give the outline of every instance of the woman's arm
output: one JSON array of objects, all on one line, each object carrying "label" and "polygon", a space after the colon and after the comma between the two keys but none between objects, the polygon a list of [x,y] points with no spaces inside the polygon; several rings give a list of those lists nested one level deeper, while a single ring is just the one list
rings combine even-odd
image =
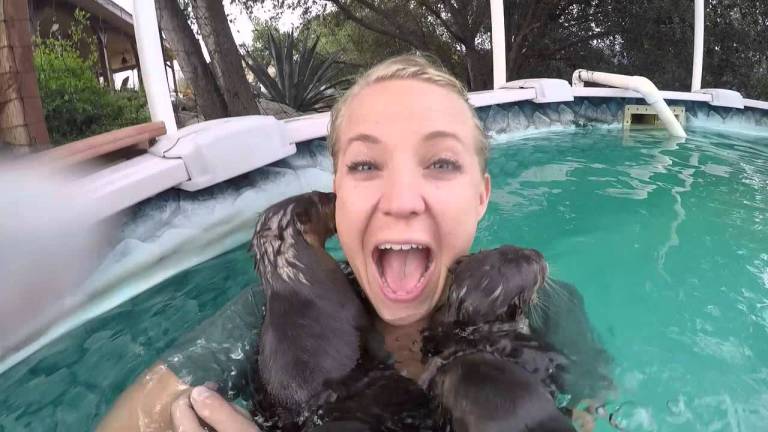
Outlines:
[{"label": "woman's arm", "polygon": [[120,397],[100,423],[98,431],[140,431],[171,430],[170,408],[173,401],[192,386],[200,385],[206,382],[216,382],[221,393],[231,400],[247,395],[252,384],[248,378],[250,363],[254,361],[259,326],[262,316],[260,302],[252,296],[252,289],[247,288],[212,317],[200,324],[196,329],[180,338],[161,360],[139,376],[135,381]]},{"label": "woman's arm", "polygon": [[97,432],[167,431],[172,429],[171,412],[171,406],[174,400],[190,387],[181,381],[164,363],[157,363],[138,378],[120,397],[103,419],[97,428]]}]

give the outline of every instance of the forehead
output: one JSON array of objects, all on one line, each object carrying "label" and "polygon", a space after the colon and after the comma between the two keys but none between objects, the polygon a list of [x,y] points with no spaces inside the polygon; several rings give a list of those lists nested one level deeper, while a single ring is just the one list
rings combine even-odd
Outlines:
[{"label": "forehead", "polygon": [[472,113],[464,100],[457,94],[437,85],[412,79],[405,80],[392,80],[375,83],[363,89],[348,102],[345,117],[339,131],[339,135],[343,144],[345,138],[360,133],[370,133],[385,141],[390,137],[399,139],[404,134],[410,134],[415,138],[436,130],[448,131],[461,137],[468,143],[473,141],[474,127]]}]

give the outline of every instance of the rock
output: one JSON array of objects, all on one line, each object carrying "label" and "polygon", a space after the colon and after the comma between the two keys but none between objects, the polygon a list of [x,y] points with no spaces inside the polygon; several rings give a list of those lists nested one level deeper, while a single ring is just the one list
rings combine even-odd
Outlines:
[{"label": "rock", "polygon": [[594,121],[598,118],[597,114],[597,110],[594,105],[593,105],[587,100],[585,100],[580,109],[579,114],[581,118],[586,121]]},{"label": "rock", "polygon": [[530,125],[525,115],[522,111],[518,106],[513,106],[508,109],[508,129],[510,132],[517,131],[521,131],[526,129]]},{"label": "rock", "polygon": [[610,124],[614,123],[615,118],[611,113],[607,105],[603,104],[598,108],[597,113],[597,120],[603,123]]},{"label": "rock", "polygon": [[497,106],[493,106],[491,109],[485,122],[485,130],[490,133],[501,134],[507,132],[508,128],[508,116],[506,111],[501,108]]},{"label": "rock", "polygon": [[275,117],[277,119],[283,119],[292,117],[296,117],[303,114],[290,107],[279,103],[262,98],[257,101],[257,103],[262,111],[262,115],[266,115]]},{"label": "rock", "polygon": [[739,124],[739,125],[744,123],[744,118],[742,113],[738,110],[734,109],[728,115],[725,120],[728,123]]},{"label": "rock", "polygon": [[481,123],[482,124],[485,122],[489,114],[490,108],[491,107],[485,106],[484,107],[480,107],[475,110],[477,116]]},{"label": "rock", "polygon": [[560,123],[565,126],[570,126],[574,124],[575,116],[574,112],[569,108],[565,105],[560,105],[559,109],[558,107]]},{"label": "rock", "polygon": [[719,124],[723,123],[723,118],[714,110],[710,110],[708,114],[707,119],[711,122]]},{"label": "rock", "polygon": [[555,125],[559,124],[560,116],[559,112],[553,107],[548,107],[544,109],[543,114]]},{"label": "rock", "polygon": [[546,129],[550,127],[551,123],[550,119],[545,116],[539,112],[538,112],[536,113],[535,113],[533,118],[534,124],[537,129]]},{"label": "rock", "polygon": [[180,127],[184,127],[204,121],[204,118],[196,112],[186,111],[180,111],[178,116],[179,124],[180,122]]},{"label": "rock", "polygon": [[751,110],[745,110],[743,117],[743,119],[744,123],[751,126],[755,126],[757,124],[757,120],[755,116],[755,113]]}]

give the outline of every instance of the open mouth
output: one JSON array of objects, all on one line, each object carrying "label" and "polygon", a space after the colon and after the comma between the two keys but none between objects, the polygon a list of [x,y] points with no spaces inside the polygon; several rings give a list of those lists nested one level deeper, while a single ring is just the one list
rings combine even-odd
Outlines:
[{"label": "open mouth", "polygon": [[376,246],[372,253],[372,259],[376,266],[382,292],[387,299],[394,301],[405,302],[415,299],[423,292],[433,268],[433,259],[431,250],[428,246],[417,243],[383,243]]}]

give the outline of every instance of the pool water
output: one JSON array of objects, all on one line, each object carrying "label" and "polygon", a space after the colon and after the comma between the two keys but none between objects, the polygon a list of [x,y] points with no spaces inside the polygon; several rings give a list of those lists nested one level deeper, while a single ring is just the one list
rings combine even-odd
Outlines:
[{"label": "pool water", "polygon": [[[632,431],[763,431],[768,420],[768,226],[768,137],[702,129],[692,131],[687,141],[670,141],[663,131],[632,131],[629,135],[618,129],[591,128],[548,132],[494,142],[489,167],[493,180],[492,200],[473,249],[488,248],[507,243],[539,249],[549,261],[553,277],[573,283],[584,296],[588,314],[605,346],[614,358],[618,399],[607,407],[619,424]],[[91,430],[122,389],[166,348],[244,288],[256,282],[245,245],[180,274],[63,337],[0,376],[0,430]],[[599,420],[597,431],[615,430],[604,420]],[[332,253],[341,256],[336,242]]]}]

